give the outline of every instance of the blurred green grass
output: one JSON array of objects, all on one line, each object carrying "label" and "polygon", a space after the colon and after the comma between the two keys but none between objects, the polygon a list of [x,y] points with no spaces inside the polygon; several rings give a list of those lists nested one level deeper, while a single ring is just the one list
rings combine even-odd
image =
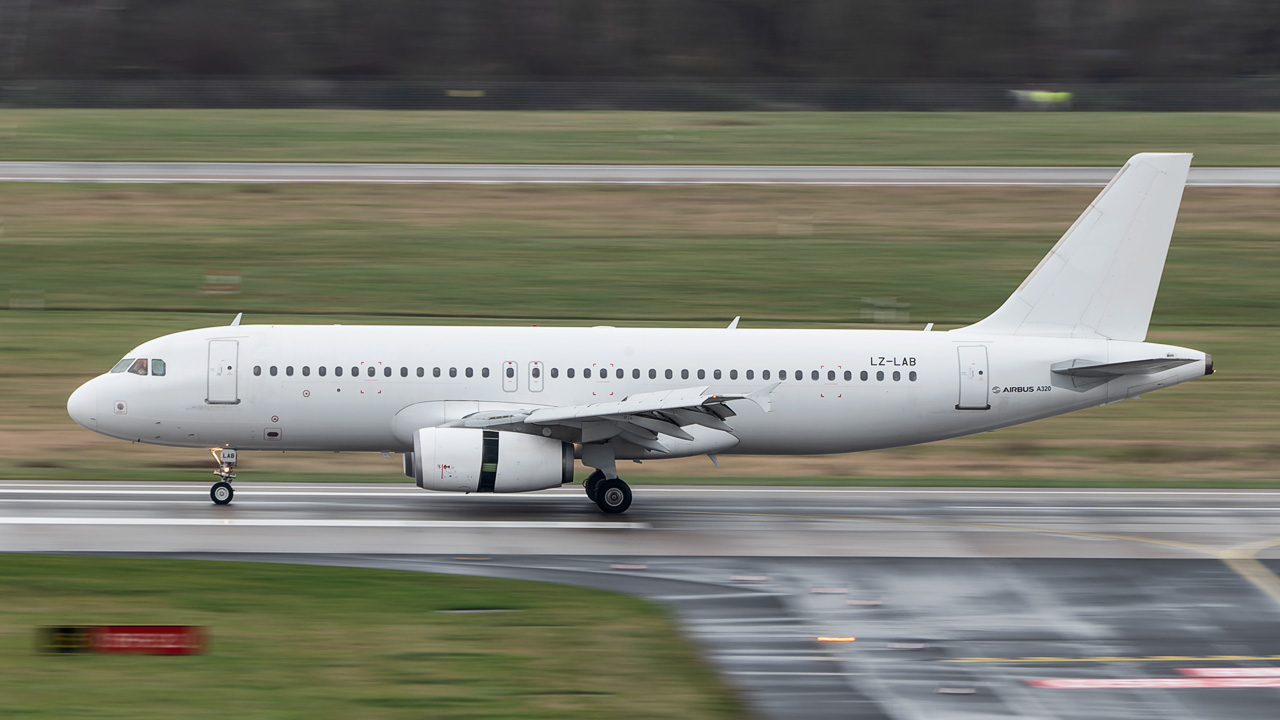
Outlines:
[{"label": "blurred green grass", "polygon": [[1273,113],[872,113],[768,112],[747,113],[272,110],[46,110],[0,109],[0,160],[139,161],[212,161],[731,164],[1076,165],[1118,166],[1136,151],[1194,151],[1200,165],[1280,165],[1280,115]]},{"label": "blurred green grass", "polygon": [[[854,327],[865,325],[866,298],[910,302],[904,327],[951,326],[978,320],[1000,304],[1089,202],[1095,190],[1026,188],[502,187],[296,185],[143,186],[7,185],[1,197],[0,299],[43,300],[46,311],[0,309],[0,477],[206,478],[210,464],[202,452],[128,445],[81,430],[65,416],[65,398],[78,383],[105,370],[132,346],[165,332],[221,324],[243,310],[248,322],[523,324],[721,325],[742,314],[744,326]],[[634,482],[787,482],[887,484],[950,484],[1273,485],[1280,448],[1280,383],[1273,372],[1278,348],[1280,190],[1191,188],[1187,191],[1155,312],[1151,339],[1213,352],[1220,374],[1136,401],[945,443],[821,459],[729,457],[719,472],[703,459],[649,463],[628,470]],[[244,457],[245,479],[366,479],[397,481],[399,464],[372,457],[250,453]],[[223,269],[242,272],[243,292],[232,296],[202,294],[205,271]]]},{"label": "blurred green grass", "polygon": [[[183,718],[419,718],[722,718],[742,717],[743,710],[656,606],[642,600],[599,591],[543,583],[360,569],[192,561],[0,555],[0,714],[8,717]],[[210,645],[207,654],[191,657],[84,655],[36,656],[34,644],[37,626],[70,624],[190,624],[208,627]],[[601,669],[611,677],[644,681],[608,682]],[[449,612],[459,610],[504,610],[484,613]]]}]

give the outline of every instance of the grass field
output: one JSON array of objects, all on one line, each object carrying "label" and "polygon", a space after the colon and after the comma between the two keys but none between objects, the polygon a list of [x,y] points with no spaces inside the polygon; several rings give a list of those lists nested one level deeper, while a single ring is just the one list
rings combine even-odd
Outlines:
[{"label": "grass field", "polygon": [[[422,718],[741,718],[743,710],[652,603],[610,593],[548,584],[389,571],[214,562],[0,555],[0,716],[43,718]],[[38,626],[78,624],[187,624],[207,626],[210,642],[207,654],[191,657],[35,654],[35,633]]]},{"label": "grass field", "polygon": [[1194,151],[1199,165],[1280,165],[1280,117],[1273,113],[814,113],[526,112],[279,110],[9,110],[0,110],[0,160],[157,161],[442,162],[456,163],[837,164],[1086,165],[1118,166],[1137,150]]},{"label": "grass field", "polygon": [[[225,323],[242,310],[250,322],[512,323],[721,325],[740,313],[745,326],[851,327],[864,322],[865,297],[908,301],[909,327],[971,323],[999,305],[1095,194],[1087,189],[488,187],[6,185],[1,198],[0,297],[43,298],[46,311],[0,311],[0,477],[206,478],[210,465],[204,452],[127,445],[80,429],[65,416],[65,398],[79,382],[104,370],[136,343],[170,331]],[[725,458],[720,471],[703,458],[647,464],[628,470],[635,482],[792,482],[894,484],[1275,485],[1280,449],[1280,381],[1276,377],[1279,244],[1280,190],[1188,189],[1156,310],[1151,338],[1213,352],[1220,374],[1136,401],[979,436],[926,446],[827,458]],[[398,462],[363,456],[249,453],[243,457],[244,479],[400,479]],[[231,267],[243,273],[243,292],[232,297],[201,294],[205,270]]]}]

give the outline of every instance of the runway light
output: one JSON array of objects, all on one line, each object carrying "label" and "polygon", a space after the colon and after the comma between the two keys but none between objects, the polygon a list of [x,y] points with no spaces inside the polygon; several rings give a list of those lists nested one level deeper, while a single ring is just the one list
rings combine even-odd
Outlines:
[{"label": "runway light", "polygon": [[817,639],[818,642],[854,642],[857,638],[850,636],[819,636]]}]

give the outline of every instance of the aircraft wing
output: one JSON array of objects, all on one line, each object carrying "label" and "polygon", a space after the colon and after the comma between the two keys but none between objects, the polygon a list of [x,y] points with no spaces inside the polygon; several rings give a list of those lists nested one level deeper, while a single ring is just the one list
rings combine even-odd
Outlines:
[{"label": "aircraft wing", "polygon": [[577,442],[592,443],[618,438],[638,446],[659,452],[668,450],[659,440],[660,434],[691,441],[695,438],[683,428],[692,424],[730,433],[734,432],[726,420],[737,415],[727,404],[734,401],[751,401],[766,411],[770,411],[769,396],[780,383],[775,383],[748,394],[729,394],[711,393],[708,386],[682,388],[629,395],[620,401],[561,407],[543,407],[525,410],[482,411],[448,424],[454,427],[495,428],[534,433],[550,428],[564,431]]}]

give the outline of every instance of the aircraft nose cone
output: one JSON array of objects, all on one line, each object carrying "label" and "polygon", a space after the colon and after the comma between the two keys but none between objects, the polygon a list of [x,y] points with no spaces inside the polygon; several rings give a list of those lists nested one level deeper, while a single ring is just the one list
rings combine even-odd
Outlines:
[{"label": "aircraft nose cone", "polygon": [[98,406],[96,389],[91,386],[91,382],[81,386],[72,393],[67,402],[67,411],[71,418],[80,425],[91,430],[96,430]]}]

